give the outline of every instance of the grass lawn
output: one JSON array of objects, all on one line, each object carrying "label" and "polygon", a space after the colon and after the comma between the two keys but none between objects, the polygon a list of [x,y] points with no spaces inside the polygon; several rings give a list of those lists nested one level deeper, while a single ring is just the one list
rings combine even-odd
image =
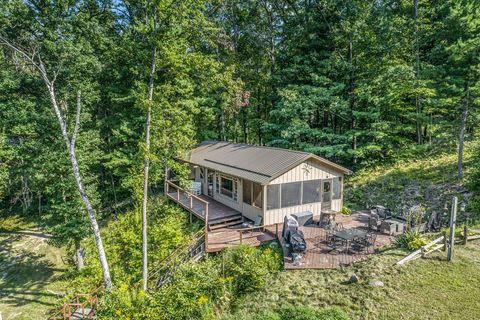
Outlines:
[{"label": "grass lawn", "polygon": [[[272,278],[261,292],[248,296],[237,302],[231,314],[223,319],[252,319],[262,311],[287,306],[309,306],[315,308],[320,308],[335,305],[340,307],[353,319],[477,319],[479,314],[480,280],[480,240],[466,247],[457,246],[454,262],[446,262],[446,253],[441,252],[425,259],[419,259],[399,268],[393,264],[406,254],[398,249],[391,249],[343,270],[307,270],[282,272]],[[348,280],[354,272],[360,279],[359,283],[349,284]],[[384,286],[373,286],[369,283],[373,280],[383,281]]]},{"label": "grass lawn", "polygon": [[4,320],[11,319],[46,319],[46,315],[49,310],[62,304],[61,300],[48,290],[55,292],[64,292],[68,284],[58,279],[66,267],[62,259],[65,253],[62,249],[51,246],[47,242],[47,237],[35,228],[33,224],[24,221],[17,217],[12,217],[7,220],[0,220],[0,310]]}]

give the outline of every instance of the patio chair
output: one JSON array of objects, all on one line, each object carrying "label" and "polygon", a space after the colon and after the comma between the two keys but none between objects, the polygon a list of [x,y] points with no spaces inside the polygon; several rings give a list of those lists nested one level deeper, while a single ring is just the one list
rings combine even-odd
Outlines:
[{"label": "patio chair", "polygon": [[346,230],[345,229],[343,225],[343,223],[340,223],[334,222],[333,230],[336,231]]},{"label": "patio chair", "polygon": [[379,217],[376,213],[373,213],[369,218],[369,225],[368,223],[369,230],[378,231],[381,225],[381,221]]},{"label": "patio chair", "polygon": [[258,215],[257,216],[254,222],[253,227],[259,227],[257,228],[252,229],[252,232],[260,229],[261,223],[262,225],[262,220],[263,220],[262,216]]},{"label": "patio chair", "polygon": [[369,233],[364,237],[356,239],[352,242],[352,248],[356,251],[361,253],[363,250],[363,252],[368,254],[369,252],[369,248],[372,247],[374,252],[374,248],[376,240],[377,235],[374,233]]},{"label": "patio chair", "polygon": [[373,253],[375,250],[375,246],[377,235],[376,233],[370,233],[366,235],[367,247],[367,253],[369,252],[369,248],[371,247]]},{"label": "patio chair", "polygon": [[327,252],[329,253],[338,249],[341,248],[345,247],[345,243],[344,240],[334,236],[334,231],[332,230],[327,230],[326,235],[326,245],[332,249]]}]

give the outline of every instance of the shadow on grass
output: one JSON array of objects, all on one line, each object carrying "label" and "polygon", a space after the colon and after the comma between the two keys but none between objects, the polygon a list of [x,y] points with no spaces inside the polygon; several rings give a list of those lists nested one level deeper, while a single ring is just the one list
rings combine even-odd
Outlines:
[{"label": "shadow on grass", "polygon": [[39,252],[40,241],[44,241],[44,237],[32,242],[30,238],[25,238],[23,234],[14,233],[0,241],[0,302],[13,307],[17,307],[32,303],[51,306],[54,304],[48,301],[56,296],[54,294],[46,293],[46,286],[55,279],[55,273],[64,270],[55,266],[53,262],[48,261],[44,253]]}]

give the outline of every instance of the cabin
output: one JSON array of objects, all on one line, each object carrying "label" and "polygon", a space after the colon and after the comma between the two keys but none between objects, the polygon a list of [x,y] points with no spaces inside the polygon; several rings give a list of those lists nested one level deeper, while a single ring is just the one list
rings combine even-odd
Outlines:
[{"label": "cabin", "polygon": [[286,215],[308,211],[319,216],[322,210],[341,211],[343,203],[343,189],[344,175],[350,173],[348,169],[311,153],[269,147],[212,141],[202,143],[189,152],[186,157],[178,159],[189,164],[191,169],[191,179],[201,184],[201,193],[241,213],[242,217],[255,221],[257,216],[261,216],[264,224],[269,225],[277,223],[282,223]]}]

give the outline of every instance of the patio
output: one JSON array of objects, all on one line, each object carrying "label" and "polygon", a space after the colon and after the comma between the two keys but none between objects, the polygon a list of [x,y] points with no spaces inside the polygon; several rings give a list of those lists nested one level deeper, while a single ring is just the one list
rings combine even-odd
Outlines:
[{"label": "patio", "polygon": [[[298,227],[304,234],[307,245],[307,251],[301,255],[301,258],[294,262],[290,251],[281,235],[281,229],[278,237],[283,249],[284,257],[284,267],[286,270],[303,269],[318,269],[335,268],[348,265],[359,260],[363,259],[375,251],[370,249],[370,253],[357,253],[353,251],[347,252],[344,250],[337,251],[337,250],[332,251],[332,248],[325,243],[326,230],[313,224],[305,226]],[[361,212],[356,212],[349,216],[338,214],[335,222],[342,223],[345,229],[357,228],[359,229],[368,230],[368,223],[369,215]],[[374,248],[376,249],[392,243],[393,237],[377,232],[377,235]]]}]

